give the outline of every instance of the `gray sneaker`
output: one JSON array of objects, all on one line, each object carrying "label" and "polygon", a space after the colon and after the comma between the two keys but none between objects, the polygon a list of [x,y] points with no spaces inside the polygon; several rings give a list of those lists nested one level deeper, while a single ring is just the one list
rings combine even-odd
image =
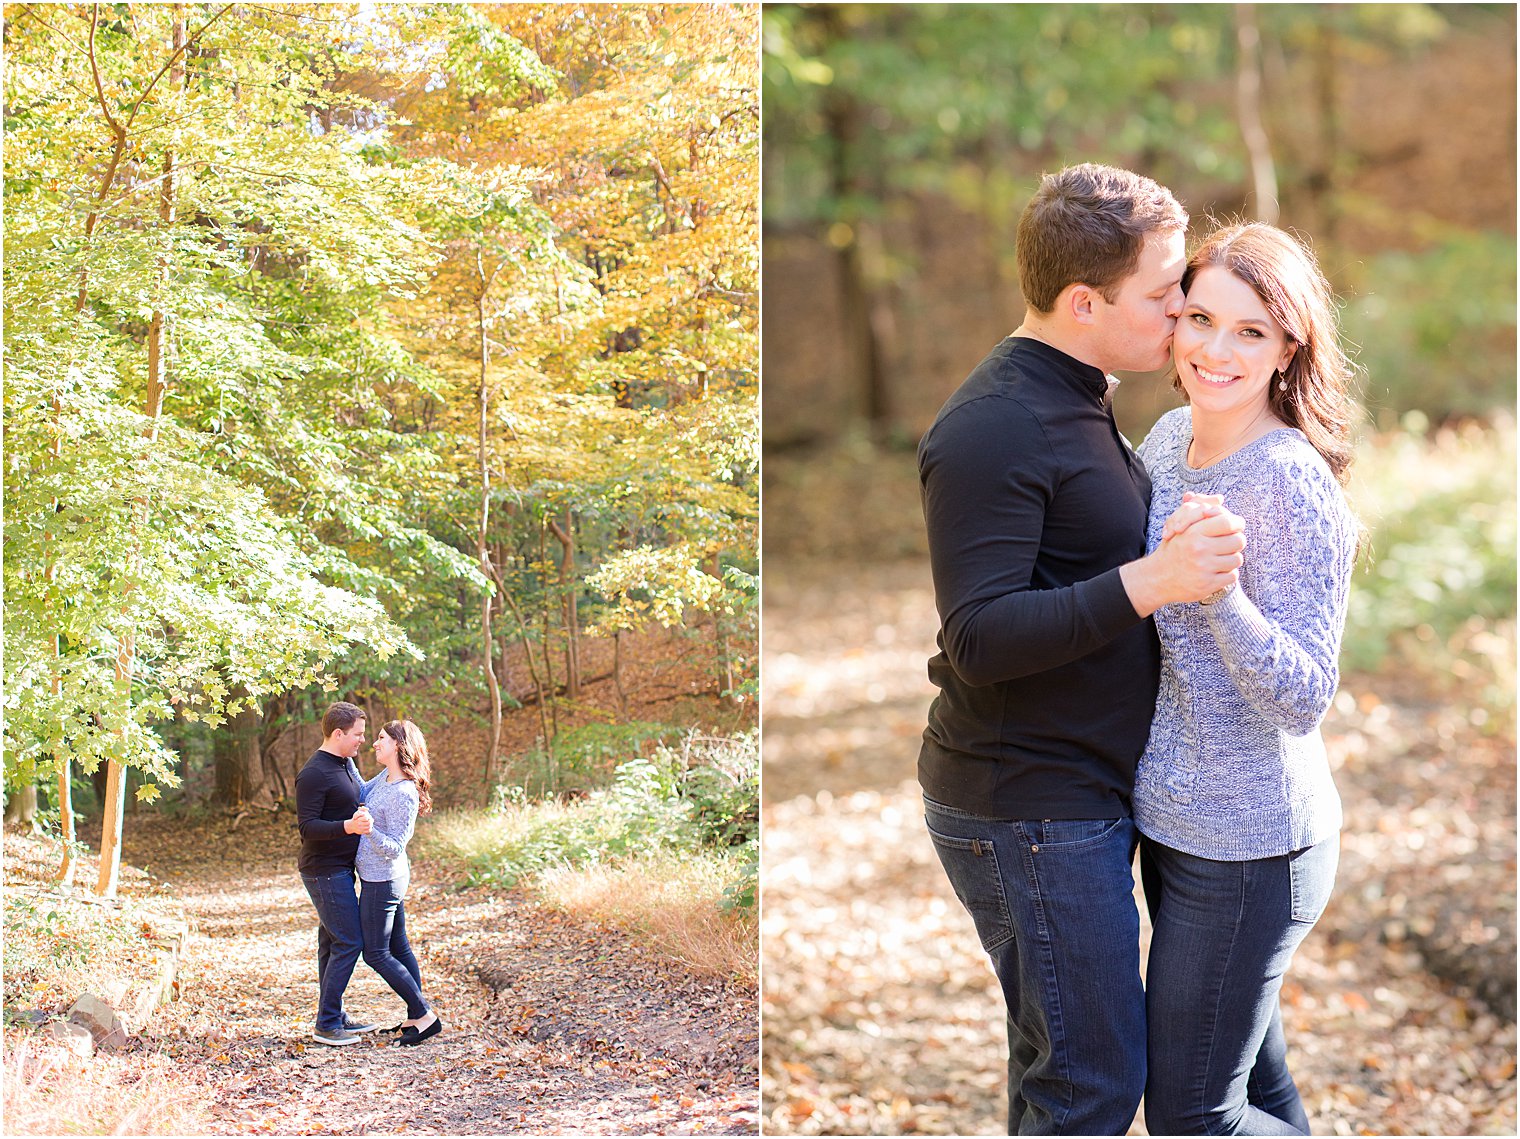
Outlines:
[{"label": "gray sneaker", "polygon": [[317,1029],[312,1034],[312,1040],[331,1046],[342,1046],[356,1044],[361,1042],[361,1037],[345,1028],[330,1030]]},{"label": "gray sneaker", "polygon": [[378,1029],[378,1025],[370,1023],[361,1023],[349,1017],[345,1012],[343,1020],[343,1028],[350,1033],[358,1034],[362,1034],[374,1032]]}]

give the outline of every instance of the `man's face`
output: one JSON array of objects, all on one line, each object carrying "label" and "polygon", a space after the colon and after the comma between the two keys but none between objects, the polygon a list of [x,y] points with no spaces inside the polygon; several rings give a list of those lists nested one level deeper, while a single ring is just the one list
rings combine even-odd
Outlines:
[{"label": "man's face", "polygon": [[366,721],[361,718],[348,729],[334,732],[329,749],[333,754],[346,758],[354,758],[362,748],[366,732]]},{"label": "man's face", "polygon": [[1121,282],[1112,305],[1096,295],[1094,301],[1100,359],[1093,361],[1106,371],[1151,371],[1165,366],[1169,360],[1173,331],[1183,303],[1181,281],[1185,265],[1185,241],[1183,232],[1151,233],[1145,241],[1136,272]]}]

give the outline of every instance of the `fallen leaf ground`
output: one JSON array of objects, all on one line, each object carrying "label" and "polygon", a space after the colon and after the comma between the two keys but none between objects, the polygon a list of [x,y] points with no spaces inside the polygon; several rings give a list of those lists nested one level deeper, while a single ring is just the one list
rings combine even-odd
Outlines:
[{"label": "fallen leaf ground", "polygon": [[[754,1134],[758,1127],[758,999],[754,985],[692,972],[624,935],[547,909],[523,891],[456,887],[462,871],[414,849],[407,924],[429,997],[445,1024],[444,1032],[420,1047],[401,1048],[374,1036],[357,1045],[333,1049],[310,1040],[317,998],[315,916],[295,868],[298,841],[291,812],[252,810],[235,820],[219,813],[191,819],[134,811],[125,827],[122,894],[182,906],[194,928],[180,969],[181,999],[162,1008],[119,1057],[91,1061],[145,1072],[171,1065],[175,1100],[210,1134]],[[712,696],[709,655],[699,638],[642,638],[625,676],[632,720],[731,716]],[[440,801],[460,804],[478,796],[484,728],[463,718],[430,734]],[[387,1026],[405,1017],[400,1001],[361,960],[346,995],[349,1014]],[[503,751],[510,756],[531,745],[538,712],[527,707],[506,716]],[[7,835],[7,874],[18,869],[11,852],[38,848],[33,877],[45,882],[56,852],[48,843]],[[568,722],[589,720],[591,703],[617,708],[610,681],[600,674]],[[132,1127],[152,1134],[187,1125],[138,1119]],[[99,822],[83,825],[81,839],[98,848]],[[97,863],[86,857],[78,881],[94,883]],[[596,645],[593,669],[611,649]]]},{"label": "fallen leaf ground", "polygon": [[[451,892],[447,869],[418,860],[408,901],[409,925],[427,992],[445,1023],[445,1032],[419,1048],[388,1046],[375,1036],[356,1046],[332,1049],[309,1040],[316,1000],[315,919],[294,867],[295,835],[288,816],[246,817],[234,833],[225,820],[196,824],[144,817],[129,828],[124,858],[169,883],[197,925],[182,968],[182,998],[156,1015],[135,1046],[167,1053],[209,1088],[212,1133],[645,1134],[739,1134],[756,1129],[754,993],[723,982],[692,977],[613,931],[587,927],[543,909],[526,896],[477,888]],[[350,1015],[389,1025],[405,1016],[399,1000],[361,961],[347,995]]]},{"label": "fallen leaf ground", "polygon": [[[763,1127],[767,1134],[1004,1134],[1006,1038],[1002,1007],[988,964],[924,834],[914,763],[932,689],[923,674],[937,626],[927,564],[923,559],[772,557],[768,536],[764,602],[764,868],[762,902]],[[1514,739],[1484,737],[1459,705],[1389,681],[1349,676],[1325,730],[1346,812],[1338,885],[1331,906],[1296,957],[1283,997],[1291,1063],[1316,1132],[1340,1134],[1516,1134]]]}]

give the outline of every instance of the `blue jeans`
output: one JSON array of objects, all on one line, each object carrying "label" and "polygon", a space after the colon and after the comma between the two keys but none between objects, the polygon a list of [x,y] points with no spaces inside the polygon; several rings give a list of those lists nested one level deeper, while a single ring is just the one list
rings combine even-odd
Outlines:
[{"label": "blue jeans", "polygon": [[1223,862],[1192,856],[1147,839],[1142,843],[1142,870],[1154,927],[1147,977],[1147,1009],[1150,1032],[1145,1110],[1147,1127],[1153,1135],[1308,1135],[1308,1120],[1288,1066],[1278,997],[1283,977],[1294,953],[1324,909],[1334,884],[1339,836],[1283,856],[1239,862]]},{"label": "blue jeans", "polygon": [[403,882],[361,880],[360,912],[363,932],[363,959],[406,1002],[408,1019],[419,1019],[430,1010],[421,993],[420,969],[406,935]]},{"label": "blue jeans", "polygon": [[344,870],[332,875],[315,877],[301,876],[319,918],[318,947],[319,1000],[316,1027],[318,1031],[335,1031],[343,1026],[343,996],[363,947],[358,897],[355,892],[355,876],[353,870]]},{"label": "blue jeans", "polygon": [[1139,973],[1139,923],[1131,868],[1137,834],[1132,819],[1027,820],[987,818],[925,798],[926,821],[933,844],[959,899],[970,914],[999,981],[1007,1006],[1008,1050],[1008,1134],[1124,1135],[1133,1121],[1145,1084],[1145,1000]]}]

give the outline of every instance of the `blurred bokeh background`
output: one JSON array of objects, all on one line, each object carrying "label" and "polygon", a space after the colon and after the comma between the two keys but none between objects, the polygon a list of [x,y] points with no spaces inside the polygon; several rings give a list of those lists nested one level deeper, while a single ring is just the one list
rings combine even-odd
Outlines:
[{"label": "blurred bokeh background", "polygon": [[[1372,536],[1356,580],[1343,657],[1342,691],[1324,728],[1347,812],[1337,898],[1296,962],[1283,998],[1297,1073],[1317,1129],[1345,1134],[1515,1133],[1515,789],[1516,9],[1509,5],[839,5],[767,5],[764,18],[763,569],[765,1129],[772,1133],[988,1133],[1002,1130],[1002,1009],[973,935],[923,835],[914,761],[932,689],[923,674],[936,629],[912,451],[941,404],[982,356],[1022,318],[1012,246],[1016,220],[1042,172],[1087,159],[1129,166],[1169,185],[1192,214],[1195,238],[1221,219],[1264,217],[1308,237],[1336,288],[1367,411],[1350,496]],[[1121,427],[1135,443],[1176,398],[1158,373],[1128,376],[1115,401]]]},{"label": "blurred bokeh background", "polygon": [[[1345,329],[1368,376],[1366,398],[1375,423],[1386,428],[1412,408],[1436,420],[1512,407],[1515,395],[1515,13],[1510,5],[842,5],[766,8],[765,193],[767,443],[784,447],[824,441],[863,425],[881,439],[916,437],[928,426],[944,397],[1022,313],[1013,255],[1015,223],[1040,173],[1082,159],[1126,165],[1171,186],[1201,231],[1213,219],[1251,215],[1309,235],[1345,303]],[[1121,416],[1140,431],[1158,410],[1151,394],[1126,391]]]}]

